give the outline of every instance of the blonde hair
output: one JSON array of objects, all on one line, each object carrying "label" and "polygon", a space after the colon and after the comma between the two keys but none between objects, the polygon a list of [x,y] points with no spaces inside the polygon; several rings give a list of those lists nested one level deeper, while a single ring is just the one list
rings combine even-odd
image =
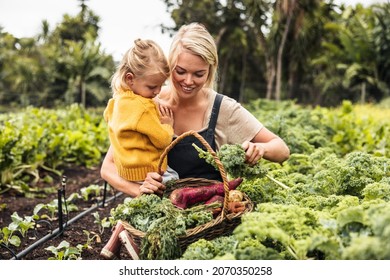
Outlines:
[{"label": "blonde hair", "polygon": [[184,51],[187,51],[195,55],[200,56],[203,60],[209,64],[209,74],[204,87],[212,88],[214,87],[214,83],[217,77],[218,61],[218,57],[217,48],[214,40],[212,36],[202,24],[194,22],[187,25],[183,25],[178,31],[174,37],[171,45],[168,60],[171,69],[174,69],[176,67],[179,54]]},{"label": "blonde hair", "polygon": [[170,76],[170,69],[165,55],[161,47],[151,40],[136,39],[134,42],[134,46],[126,52],[111,79],[111,87],[114,95],[118,92],[123,92],[131,89],[126,80],[126,74],[131,73],[137,77],[141,77],[148,75],[160,74],[167,78]]}]

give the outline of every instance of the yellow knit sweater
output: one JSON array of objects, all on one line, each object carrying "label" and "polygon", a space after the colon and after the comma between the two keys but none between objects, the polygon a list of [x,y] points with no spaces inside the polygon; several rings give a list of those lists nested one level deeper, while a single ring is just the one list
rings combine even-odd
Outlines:
[{"label": "yellow knit sweater", "polygon": [[[114,161],[119,175],[124,178],[131,181],[143,181],[148,172],[158,172],[158,163],[161,155],[167,146],[171,143],[173,135],[173,128],[167,124],[161,124],[157,107],[155,103],[152,99],[145,98],[130,91],[127,91],[116,95],[108,101],[108,104],[104,112],[104,118],[108,124],[109,137],[113,150]],[[166,158],[162,165],[162,170],[165,171],[167,166]]]}]

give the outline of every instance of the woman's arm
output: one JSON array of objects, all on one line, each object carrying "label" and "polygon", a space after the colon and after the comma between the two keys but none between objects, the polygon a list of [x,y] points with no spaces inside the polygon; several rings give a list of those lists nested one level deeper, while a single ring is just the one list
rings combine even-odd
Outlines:
[{"label": "woman's arm", "polygon": [[242,146],[246,152],[246,157],[249,164],[254,164],[262,158],[275,162],[281,163],[288,159],[290,155],[290,151],[288,147],[284,141],[279,137],[265,127],[263,127],[255,136],[251,141],[245,141]]},{"label": "woman's arm", "polygon": [[138,196],[140,193],[139,191],[140,185],[134,182],[128,181],[119,176],[114,162],[112,151],[112,146],[110,146],[104,159],[102,164],[100,173],[102,178],[109,184],[117,190],[134,197]]},{"label": "woman's arm", "polygon": [[162,179],[161,175],[155,172],[148,173],[146,178],[142,185],[135,182],[128,181],[119,176],[117,171],[115,165],[112,152],[112,147],[110,146],[104,159],[102,164],[100,173],[102,178],[115,189],[129,195],[129,196],[134,197],[138,196],[144,193],[152,193],[161,194],[165,190],[165,186],[161,183]]}]

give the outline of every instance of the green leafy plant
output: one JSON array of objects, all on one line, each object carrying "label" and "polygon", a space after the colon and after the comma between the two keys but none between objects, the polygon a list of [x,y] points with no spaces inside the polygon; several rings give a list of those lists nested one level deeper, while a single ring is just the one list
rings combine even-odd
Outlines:
[{"label": "green leafy plant", "polygon": [[91,249],[93,248],[92,244],[95,242],[97,243],[101,243],[101,237],[96,233],[91,231],[91,232],[87,230],[83,230],[83,233],[86,235],[87,239],[86,243],[80,248],[85,249]]},{"label": "green leafy plant", "polygon": [[107,217],[103,217],[105,218],[101,219],[99,214],[98,212],[94,212],[93,214],[92,212],[93,217],[95,218],[94,223],[98,225],[98,227],[100,234],[103,234],[105,228],[108,228],[112,226],[112,221]]},{"label": "green leafy plant", "polygon": [[[207,222],[213,220],[212,210],[221,206],[219,202],[211,203],[207,205],[203,204],[182,210],[174,206],[168,198],[161,198],[154,194],[149,195],[142,195],[134,199],[128,200],[111,210],[112,217],[116,220],[121,220],[129,222],[133,227],[141,231],[145,232],[145,236],[142,240],[141,248],[141,258],[146,259],[173,259],[179,257],[181,253],[180,247],[178,241],[178,237],[184,234],[187,229]],[[197,213],[197,215],[192,214]]]},{"label": "green leafy plant", "polygon": [[1,237],[0,242],[8,246],[8,245],[12,245],[16,247],[19,247],[21,243],[20,237],[15,233],[19,232],[22,237],[25,237],[28,230],[33,229],[35,226],[35,217],[33,216],[29,216],[21,217],[16,213],[18,212],[14,212],[11,216],[12,221],[8,226],[1,229],[0,236]]},{"label": "green leafy plant", "polygon": [[16,228],[15,227],[11,225],[11,226],[1,228],[0,237],[1,237],[0,242],[1,243],[7,246],[12,245],[16,247],[19,247],[21,243],[19,236],[13,234],[16,232]]},{"label": "green leafy plant", "polygon": [[[58,199],[55,199],[50,202],[46,204],[40,203],[35,206],[33,211],[34,215],[38,215],[42,210],[46,210],[48,214],[42,214],[41,213],[40,218],[44,219],[46,218],[50,220],[54,220],[57,218],[58,208]],[[77,205],[74,204],[73,201],[74,200],[81,197],[80,195],[76,193],[72,193],[66,200],[66,207],[64,202],[63,204],[62,202],[62,210],[64,213],[68,212],[77,211],[78,209]]]},{"label": "green leafy plant", "polygon": [[[283,183],[277,180],[268,174],[268,170],[259,162],[254,165],[249,165],[246,161],[245,156],[245,152],[241,145],[237,144],[223,144],[220,148],[216,153],[226,171],[228,175],[229,179],[242,177],[240,178],[250,179],[266,177],[278,185],[286,189],[290,188]],[[199,152],[199,157],[205,159],[206,162],[214,166],[218,171],[218,167],[212,154],[208,151],[203,150],[194,143],[192,144],[197,151]]]},{"label": "green leafy plant", "polygon": [[103,188],[104,187],[99,185],[93,184],[86,187],[81,188],[80,191],[81,197],[82,197],[84,201],[88,201],[92,196],[96,197],[100,196],[100,193]]},{"label": "green leafy plant", "polygon": [[51,257],[47,259],[49,260],[77,260],[81,259],[81,255],[83,246],[81,245],[77,245],[77,247],[71,247],[69,242],[68,242],[64,240],[57,247],[53,246],[50,246],[44,249],[53,253],[55,257]]},{"label": "green leafy plant", "polygon": [[25,237],[28,230],[33,229],[35,226],[35,220],[33,216],[27,216],[21,217],[15,212],[11,215],[12,221],[12,223],[8,226],[16,229],[21,233],[22,237]]}]

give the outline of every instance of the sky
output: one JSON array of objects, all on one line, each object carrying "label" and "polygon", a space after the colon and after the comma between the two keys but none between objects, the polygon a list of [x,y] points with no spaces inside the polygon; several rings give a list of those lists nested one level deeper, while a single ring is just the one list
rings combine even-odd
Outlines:
[{"label": "sky", "polygon": [[[99,39],[105,52],[113,55],[115,59],[120,59],[127,49],[131,47],[135,39],[139,38],[155,40],[163,48],[165,52],[168,52],[171,40],[168,34],[161,34],[161,28],[158,26],[162,23],[173,26],[173,22],[166,10],[165,4],[160,0],[89,0],[85,2],[92,11],[100,17],[100,24],[101,30],[99,35]],[[11,33],[14,37],[32,37],[40,33],[43,20],[47,20],[50,25],[50,30],[54,29],[56,24],[61,22],[64,14],[69,14],[74,17],[80,10],[80,1],[76,0],[0,0],[0,26],[3,27],[3,31]]]},{"label": "sky", "polygon": [[[100,0],[89,0],[85,2],[100,18],[100,24],[101,30],[99,35],[99,39],[103,48],[107,54],[112,54],[116,60],[120,60],[122,56],[132,45],[134,40],[138,38],[156,40],[167,54],[171,40],[168,34],[162,34],[159,25],[162,23],[169,26],[173,26],[173,22],[166,10],[165,5],[162,0],[112,0],[108,1]],[[76,0],[0,0],[0,26],[3,27],[3,32],[8,32],[17,37],[32,37],[40,33],[43,20],[47,20],[50,25],[50,30],[53,30],[57,24],[61,22],[64,14],[76,15],[80,10],[80,1]],[[369,4],[373,2],[384,2],[390,0],[336,0],[335,3],[344,3],[352,5],[359,3]]]}]

